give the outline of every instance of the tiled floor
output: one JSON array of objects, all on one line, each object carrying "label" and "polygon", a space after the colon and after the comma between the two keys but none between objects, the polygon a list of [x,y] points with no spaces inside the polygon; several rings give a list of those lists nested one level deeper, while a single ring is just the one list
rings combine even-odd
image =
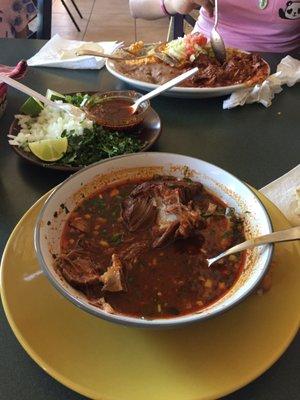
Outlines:
[{"label": "tiled floor", "polygon": [[[91,41],[114,40],[129,42],[134,41],[135,36],[134,21],[130,15],[129,11],[128,0],[75,0],[83,16],[83,20],[78,16],[70,0],[65,1],[77,22],[82,32],[77,31],[60,0],[53,0],[52,36],[57,33],[66,38]],[[137,20],[137,39],[152,42],[166,39],[168,27],[168,18],[155,21],[147,21]]]}]

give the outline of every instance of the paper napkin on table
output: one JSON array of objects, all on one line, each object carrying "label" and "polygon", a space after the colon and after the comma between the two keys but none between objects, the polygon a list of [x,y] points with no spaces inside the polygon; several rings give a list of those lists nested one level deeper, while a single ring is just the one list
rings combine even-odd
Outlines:
[{"label": "paper napkin on table", "polygon": [[299,226],[300,224],[300,164],[281,177],[259,190],[274,203],[283,213],[291,223],[292,225]]},{"label": "paper napkin on table", "polygon": [[277,66],[277,72],[271,75],[263,82],[252,87],[254,88],[242,89],[231,94],[231,96],[223,102],[223,109],[228,109],[250,103],[258,102],[262,104],[266,107],[270,106],[275,95],[283,90],[282,85],[286,84],[289,86],[293,86],[296,82],[300,82],[300,61],[290,56],[285,56]]},{"label": "paper napkin on table", "polygon": [[56,34],[40,49],[41,50],[26,62],[30,66],[40,66],[61,68],[74,69],[101,69],[105,64],[105,59],[101,57],[89,56],[76,56],[76,51],[84,49],[97,50],[110,54],[118,47],[119,47],[121,43],[115,42],[88,42],[64,39],[60,35]]}]

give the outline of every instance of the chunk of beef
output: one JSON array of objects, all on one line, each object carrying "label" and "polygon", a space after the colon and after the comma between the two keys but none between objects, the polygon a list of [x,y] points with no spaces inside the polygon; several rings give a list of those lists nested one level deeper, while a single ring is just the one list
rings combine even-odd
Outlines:
[{"label": "chunk of beef", "polygon": [[175,220],[161,228],[157,225],[153,227],[152,232],[154,240],[152,244],[152,247],[156,248],[157,247],[161,247],[165,246],[171,242],[173,241],[173,239],[176,235],[179,225],[179,221]]},{"label": "chunk of beef", "polygon": [[106,272],[99,277],[100,281],[104,284],[102,290],[112,292],[117,292],[125,290],[125,286],[122,269],[122,265],[120,260],[117,254],[113,254],[112,257],[112,265],[108,268]]},{"label": "chunk of beef", "polygon": [[128,228],[132,232],[143,229],[146,229],[154,223],[157,214],[157,210],[155,206],[151,197],[146,196],[144,197],[128,197],[123,201],[122,208],[122,217]]},{"label": "chunk of beef", "polygon": [[90,304],[94,306],[99,308],[108,313],[113,314],[115,313],[115,311],[112,306],[109,303],[108,304],[102,296],[101,298],[93,299],[89,301]]},{"label": "chunk of beef", "polygon": [[78,216],[78,217],[73,218],[69,223],[70,226],[76,229],[81,232],[86,233],[88,233],[90,229],[88,220],[86,220],[82,217]]},{"label": "chunk of beef", "polygon": [[92,291],[100,289],[99,276],[93,264],[92,260],[88,256],[76,251],[72,251],[68,254],[65,254],[58,258],[56,262],[56,267],[61,273],[68,283],[74,287],[85,292],[90,289]]},{"label": "chunk of beef", "polygon": [[152,246],[155,248],[164,246],[177,239],[185,239],[194,235],[204,228],[206,224],[201,215],[200,211],[194,208],[193,202],[191,200],[187,206],[179,202],[168,205],[160,210],[158,221],[157,219],[158,224],[154,227],[152,231],[154,239]]},{"label": "chunk of beef", "polygon": [[123,261],[127,268],[128,268],[132,267],[147,250],[149,249],[150,245],[148,241],[146,240],[142,240],[142,241],[131,243],[130,244],[126,243],[124,245],[118,253],[119,259]]},{"label": "chunk of beef", "polygon": [[182,202],[185,203],[192,199],[196,195],[201,193],[203,186],[201,183],[184,180],[178,180],[173,177],[168,177],[155,180],[148,181],[143,183],[139,185],[131,192],[130,196],[131,198],[142,197],[152,197],[154,196],[165,197],[171,194],[176,189],[177,194]]},{"label": "chunk of beef", "polygon": [[179,180],[172,178],[157,179],[145,182],[137,186],[123,202],[122,207],[122,216],[127,228],[131,231],[135,231],[141,229],[148,229],[151,227],[153,238],[152,247],[160,247],[180,238],[186,238],[191,236],[204,226],[203,220],[199,211],[194,207],[193,198],[201,193],[203,187],[200,183],[183,180]]}]

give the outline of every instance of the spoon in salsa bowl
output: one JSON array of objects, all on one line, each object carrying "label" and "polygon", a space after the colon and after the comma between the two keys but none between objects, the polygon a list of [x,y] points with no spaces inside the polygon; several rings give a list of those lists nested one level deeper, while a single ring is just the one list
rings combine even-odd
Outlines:
[{"label": "spoon in salsa bowl", "polygon": [[262,245],[272,243],[288,241],[299,240],[300,238],[300,226],[292,228],[275,232],[248,240],[232,247],[213,258],[207,259],[208,267],[222,258],[229,255],[248,249]]},{"label": "spoon in salsa bowl", "polygon": [[84,108],[88,118],[94,121],[98,124],[108,129],[119,130],[130,130],[135,128],[141,123],[147,112],[150,106],[149,98],[150,99],[154,97],[176,85],[195,74],[198,70],[198,67],[189,70],[160,86],[159,86],[154,90],[144,95],[141,94],[134,91],[114,91],[94,94]]},{"label": "spoon in salsa bowl", "polygon": [[149,100],[157,96],[161,93],[175,86],[193,75],[199,71],[198,67],[196,67],[183,73],[160,86],[136,100],[133,105],[130,106],[130,110],[132,114],[136,113],[139,107],[144,101]]}]

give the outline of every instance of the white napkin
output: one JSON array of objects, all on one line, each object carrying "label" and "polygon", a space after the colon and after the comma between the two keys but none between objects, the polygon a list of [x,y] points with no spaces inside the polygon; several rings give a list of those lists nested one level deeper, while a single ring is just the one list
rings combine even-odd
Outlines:
[{"label": "white napkin", "polygon": [[231,94],[231,96],[223,102],[223,109],[228,109],[250,103],[258,102],[262,104],[266,107],[270,106],[275,95],[283,90],[281,86],[285,84],[292,87],[295,83],[300,81],[300,61],[290,56],[285,56],[277,66],[277,72],[271,75],[263,82],[254,86],[254,88],[242,89]]},{"label": "white napkin", "polygon": [[274,203],[283,213],[291,223],[292,225],[296,226],[300,226],[300,164],[281,177],[259,190]]},{"label": "white napkin", "polygon": [[88,42],[65,39],[56,34],[40,49],[41,50],[26,62],[30,66],[40,66],[61,68],[74,69],[101,69],[105,64],[105,59],[101,57],[89,56],[76,56],[76,51],[80,49],[87,49],[103,51],[109,54],[113,52],[122,43],[114,42]]}]

